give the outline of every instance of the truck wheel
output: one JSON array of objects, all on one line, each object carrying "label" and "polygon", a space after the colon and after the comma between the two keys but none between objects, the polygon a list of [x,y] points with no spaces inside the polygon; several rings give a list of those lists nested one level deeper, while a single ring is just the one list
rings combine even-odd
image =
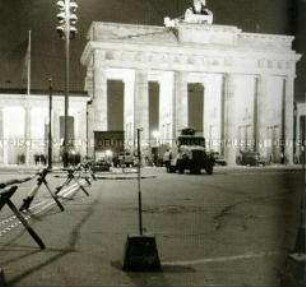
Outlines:
[{"label": "truck wheel", "polygon": [[184,167],[180,166],[178,168],[179,173],[182,174],[183,174],[185,170]]},{"label": "truck wheel", "polygon": [[185,170],[184,165],[182,161],[183,160],[178,160],[176,165],[177,169],[180,174],[183,174]]},{"label": "truck wheel", "polygon": [[213,165],[207,165],[205,168],[205,169],[208,175],[209,173],[209,175],[213,174]]},{"label": "truck wheel", "polygon": [[169,169],[166,171],[169,173],[174,173],[176,170],[177,169],[173,166],[169,166]]}]

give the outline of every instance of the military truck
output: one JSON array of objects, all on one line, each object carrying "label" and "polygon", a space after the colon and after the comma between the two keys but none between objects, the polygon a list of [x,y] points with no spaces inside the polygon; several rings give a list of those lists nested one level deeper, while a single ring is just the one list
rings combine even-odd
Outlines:
[{"label": "military truck", "polygon": [[177,171],[182,174],[185,170],[189,170],[193,174],[200,174],[203,168],[210,176],[213,172],[214,162],[214,158],[212,154],[207,153],[205,149],[205,141],[204,137],[196,135],[194,129],[190,128],[186,128],[181,131],[181,135],[177,138],[176,142],[176,146],[172,148],[171,153],[170,166],[168,172],[172,173]]}]

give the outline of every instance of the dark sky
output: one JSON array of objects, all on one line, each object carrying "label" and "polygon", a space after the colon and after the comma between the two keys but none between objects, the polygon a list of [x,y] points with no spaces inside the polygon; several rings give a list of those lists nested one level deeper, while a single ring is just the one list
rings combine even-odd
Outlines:
[{"label": "dark sky", "polygon": [[[62,91],[64,84],[64,42],[59,39],[55,29],[57,22],[56,17],[57,11],[56,0],[0,0],[0,88],[25,88],[26,84],[23,78],[24,57],[27,45],[27,30],[32,29],[32,89],[47,89],[47,78],[53,75],[55,88]],[[86,34],[91,21],[100,21],[126,23],[155,24],[162,25],[164,16],[181,16],[192,1],[185,0],[76,0],[79,5],[78,13],[79,21],[77,25],[79,30],[77,37],[71,44],[71,90],[83,91],[85,70],[78,61],[86,44]],[[235,25],[247,32],[256,32],[280,34],[296,34],[295,49],[300,53],[306,53],[306,0],[207,0],[208,6],[214,13],[214,23],[218,24]],[[298,65],[297,96],[301,100],[305,94],[306,80],[306,58]]]}]

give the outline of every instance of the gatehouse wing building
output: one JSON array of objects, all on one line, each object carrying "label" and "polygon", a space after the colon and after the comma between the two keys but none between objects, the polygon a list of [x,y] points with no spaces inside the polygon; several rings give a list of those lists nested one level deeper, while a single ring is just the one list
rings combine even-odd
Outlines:
[{"label": "gatehouse wing building", "polygon": [[[8,165],[21,164],[34,165],[38,163],[37,157],[47,159],[49,118],[48,110],[50,106],[48,95],[41,93],[28,95],[24,94],[0,93],[0,164]],[[82,156],[86,155],[87,142],[86,131],[87,96],[82,94],[74,95],[70,94],[70,104],[68,126],[68,140],[73,143],[74,151]],[[52,159],[55,164],[61,162],[61,153],[64,136],[64,95],[57,93],[52,96],[52,105],[53,107],[51,117],[52,140],[53,154]]]},{"label": "gatehouse wing building", "polygon": [[[156,26],[93,22],[88,33],[88,42],[81,58],[81,63],[87,67],[87,75],[85,81],[85,88],[92,100],[89,112],[89,139],[94,143],[94,133],[98,131],[123,130],[125,134],[125,144],[133,149],[135,143],[136,129],[142,128],[142,148],[150,154],[150,148],[155,145],[171,146],[182,129],[186,127],[194,127],[198,134],[205,136],[207,149],[218,152],[224,156],[230,166],[235,164],[238,152],[248,149],[259,152],[261,156],[272,162],[284,162],[289,164],[293,163],[293,118],[294,82],[296,75],[296,64],[301,56],[291,49],[294,37],[289,36],[253,33],[246,33],[234,26],[214,25],[211,11],[199,10],[188,10],[182,20],[165,18],[165,26]],[[94,154],[94,148],[91,144],[90,153]],[[151,138],[154,130],[158,137]]]}]

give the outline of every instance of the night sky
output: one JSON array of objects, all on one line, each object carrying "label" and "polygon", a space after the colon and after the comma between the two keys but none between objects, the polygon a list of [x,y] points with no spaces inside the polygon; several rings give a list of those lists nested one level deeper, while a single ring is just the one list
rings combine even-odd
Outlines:
[{"label": "night sky", "polygon": [[[56,16],[57,12],[56,0],[0,0],[0,89],[21,89],[26,87],[24,66],[27,44],[28,30],[32,29],[32,90],[46,90],[48,85],[47,80],[51,75],[54,79],[55,90],[64,90],[64,69],[65,65],[64,50],[64,41],[59,38],[55,29],[57,22]],[[91,21],[98,21],[143,24],[153,24],[162,25],[164,16],[173,17],[183,15],[186,9],[192,1],[184,0],[84,0],[76,0],[79,5],[78,14],[79,20],[77,25],[79,32],[76,38],[71,42],[71,91],[83,91],[84,84],[85,70],[80,63],[80,57],[86,44],[86,35]],[[208,7],[214,12],[214,24],[235,25],[247,32],[257,32],[279,34],[295,34],[297,38],[294,44],[294,49],[300,53],[306,54],[306,0],[207,0]],[[296,96],[298,100],[303,100],[306,89],[306,55],[298,65],[298,75],[296,89]]]}]

